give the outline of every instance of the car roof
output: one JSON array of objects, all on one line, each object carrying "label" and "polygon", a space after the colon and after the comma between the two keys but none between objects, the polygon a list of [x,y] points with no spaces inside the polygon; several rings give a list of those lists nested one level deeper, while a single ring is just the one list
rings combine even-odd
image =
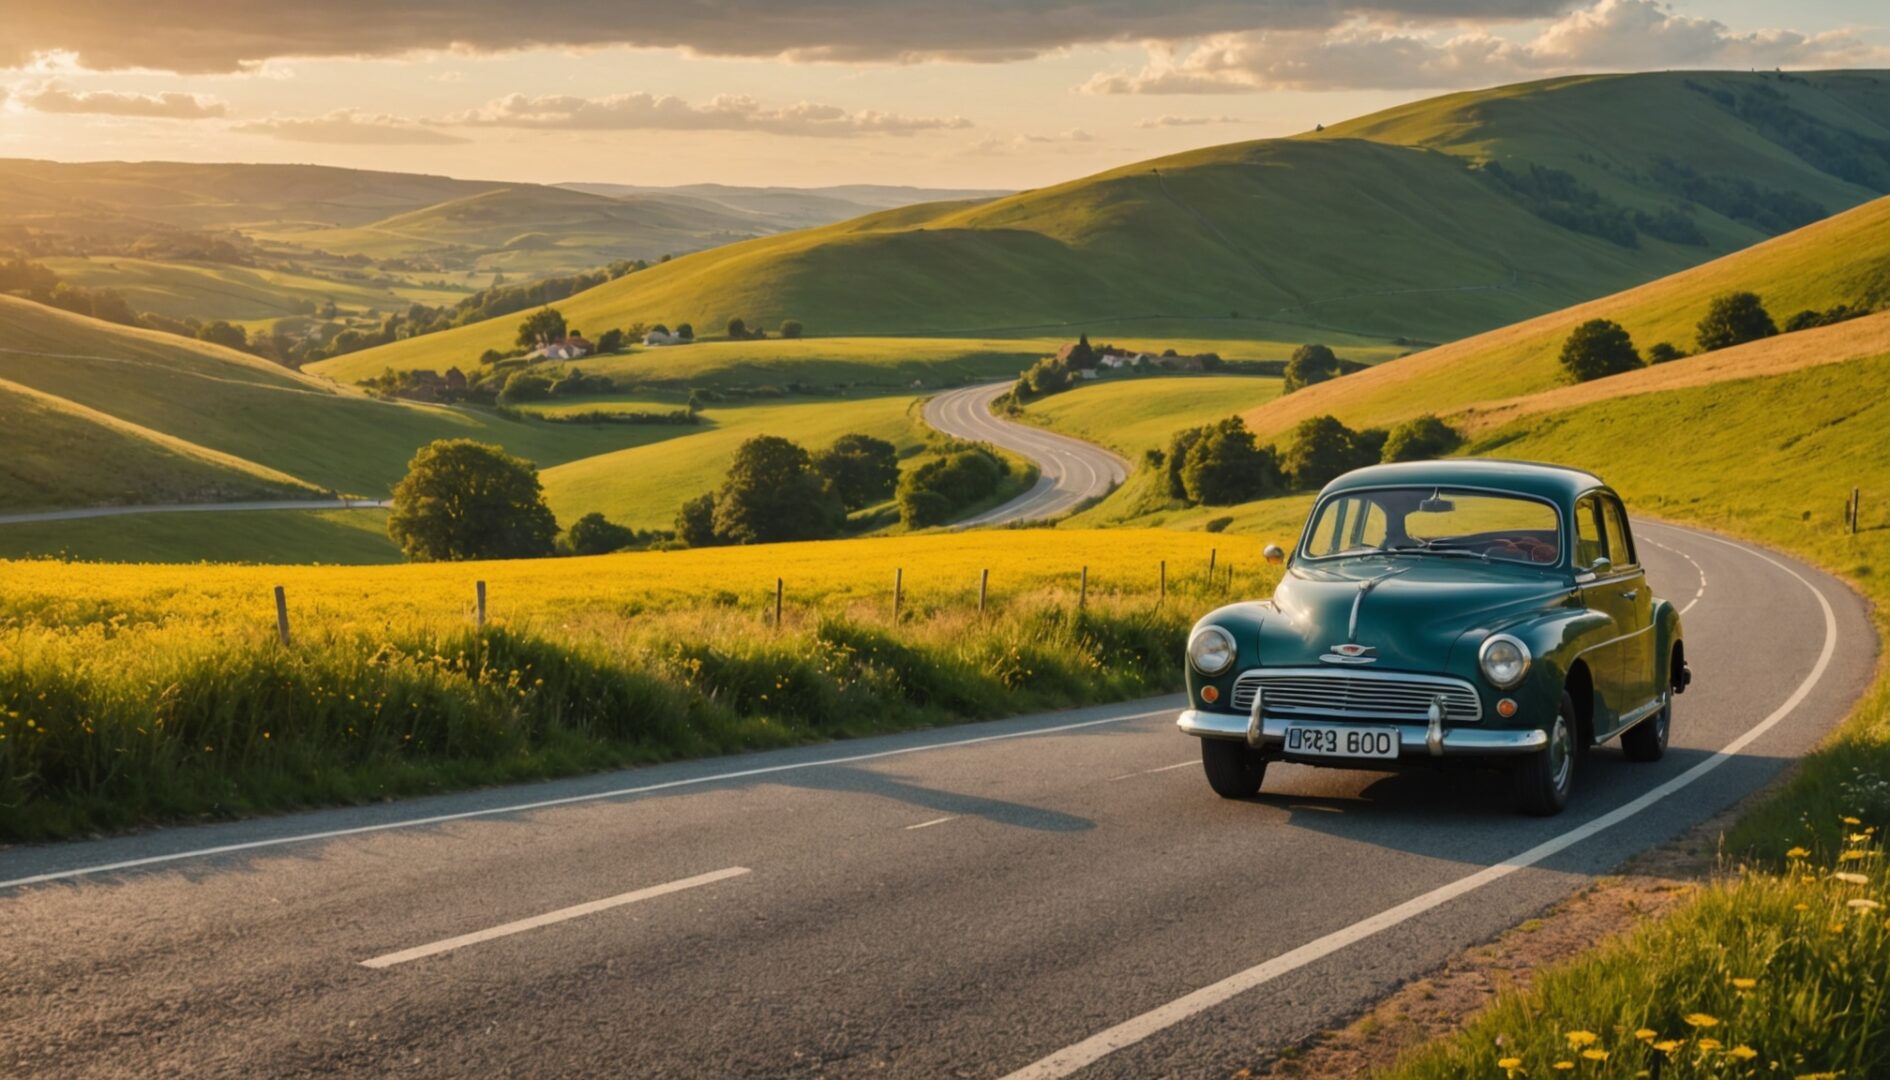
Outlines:
[{"label": "car roof", "polygon": [[1328,483],[1321,495],[1350,490],[1390,486],[1423,485],[1494,489],[1550,499],[1565,505],[1594,488],[1606,486],[1598,477],[1586,471],[1548,463],[1472,458],[1379,464],[1351,471]]}]

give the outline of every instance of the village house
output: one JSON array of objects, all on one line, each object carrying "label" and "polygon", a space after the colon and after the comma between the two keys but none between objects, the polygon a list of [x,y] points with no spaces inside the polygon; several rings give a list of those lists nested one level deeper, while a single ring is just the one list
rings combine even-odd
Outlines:
[{"label": "village house", "polygon": [[571,332],[565,339],[543,345],[529,354],[529,358],[559,361],[576,359],[590,355],[595,351],[595,345],[576,332]]},{"label": "village house", "polygon": [[672,331],[664,329],[655,329],[646,333],[642,340],[643,345],[651,347],[677,345],[682,343],[684,339],[678,334]]}]

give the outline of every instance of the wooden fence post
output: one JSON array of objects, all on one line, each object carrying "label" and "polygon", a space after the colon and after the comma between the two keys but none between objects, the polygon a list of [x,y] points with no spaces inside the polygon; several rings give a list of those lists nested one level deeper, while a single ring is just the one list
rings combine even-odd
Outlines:
[{"label": "wooden fence post", "polygon": [[903,568],[896,568],[892,610],[892,619],[895,624],[899,621],[902,597]]},{"label": "wooden fence post", "polygon": [[777,631],[781,628],[782,616],[784,584],[782,579],[778,577],[774,597],[774,605],[773,626]]},{"label": "wooden fence post", "polygon": [[277,584],[274,588],[274,595],[279,642],[284,646],[290,645],[290,633],[285,591],[283,586]]},{"label": "wooden fence post", "polygon": [[486,610],[487,588],[485,580],[476,580],[475,585],[475,626],[482,629],[486,622]]},{"label": "wooden fence post", "polygon": [[1160,560],[1159,565],[1158,592],[1158,602],[1165,601],[1166,587],[1166,568],[1165,560]]},{"label": "wooden fence post", "polygon": [[1850,532],[1854,535],[1858,532],[1861,513],[1861,489],[1854,487],[1852,491],[1850,517]]},{"label": "wooden fence post", "polygon": [[1087,566],[1082,566],[1079,584],[1079,601],[1078,606],[1080,611],[1086,607],[1087,581]]},{"label": "wooden fence post", "polygon": [[1207,579],[1209,586],[1213,586],[1217,554],[1217,549],[1210,549],[1210,556],[1208,564]]},{"label": "wooden fence post", "polygon": [[981,571],[978,599],[978,613],[982,621],[986,611],[986,606],[988,586],[989,570],[986,568]]}]

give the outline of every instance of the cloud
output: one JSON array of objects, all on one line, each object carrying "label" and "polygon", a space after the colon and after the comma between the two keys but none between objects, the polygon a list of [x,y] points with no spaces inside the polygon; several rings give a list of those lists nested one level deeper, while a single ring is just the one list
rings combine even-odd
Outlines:
[{"label": "cloud", "polygon": [[1210,116],[1183,116],[1167,114],[1148,118],[1137,121],[1136,127],[1144,130],[1179,127],[1188,127],[1240,123],[1239,119],[1230,115]]},{"label": "cloud", "polygon": [[1034,133],[1024,133],[1007,136],[986,136],[967,145],[962,152],[976,156],[1004,156],[1042,146],[1061,146],[1073,149],[1096,141],[1096,136],[1086,130],[1078,128],[1050,134]]},{"label": "cloud", "polygon": [[275,57],[386,57],[447,48],[486,53],[541,47],[645,46],[683,49],[706,55],[853,62],[901,62],[941,58],[978,61],[1014,60],[1077,44],[1188,39],[1247,30],[1330,28],[1359,13],[1419,21],[1461,19],[1512,20],[1553,16],[1567,0],[1114,0],[1076,4],[1066,0],[815,0],[534,0],[326,0],[322,3],[283,4],[270,0],[66,0],[12,5],[0,28],[0,67],[22,67],[42,53],[69,52],[90,70],[137,68],[197,73],[234,71]]},{"label": "cloud", "polygon": [[13,96],[23,107],[41,112],[69,114],[94,114],[190,120],[221,117],[227,114],[227,104],[212,97],[180,92],[167,92],[154,94],[112,91],[71,91],[53,81],[35,86],[16,89]]},{"label": "cloud", "polygon": [[386,114],[364,114],[352,109],[344,109],[313,117],[277,117],[236,125],[234,131],[267,136],[284,141],[326,144],[406,145],[438,145],[466,143],[466,138]]},{"label": "cloud", "polygon": [[907,135],[922,131],[970,128],[971,123],[962,117],[914,117],[870,110],[850,112],[837,106],[805,103],[770,109],[749,96],[723,95],[697,106],[677,97],[639,92],[592,98],[563,95],[531,97],[516,93],[496,100],[479,109],[443,118],[440,123],[457,125],[566,130],[748,131],[797,136],[846,137],[868,135]]},{"label": "cloud", "polygon": [[1164,45],[1152,46],[1149,63],[1137,72],[1099,73],[1080,88],[1090,94],[1182,94],[1247,93],[1267,90],[1416,89],[1460,87],[1586,71],[1708,67],[1850,66],[1885,61],[1890,50],[1871,45],[1847,28],[1815,34],[1777,29],[1738,33],[1714,19],[1676,14],[1654,0],[1598,0],[1539,27],[1532,37],[1516,40],[1477,30],[1446,35],[1413,25],[1360,17],[1333,28],[1267,30],[1214,36],[1183,52]]}]

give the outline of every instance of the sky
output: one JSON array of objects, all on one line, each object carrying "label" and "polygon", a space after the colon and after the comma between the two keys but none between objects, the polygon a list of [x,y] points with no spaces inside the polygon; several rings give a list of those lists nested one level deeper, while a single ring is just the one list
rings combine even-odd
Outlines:
[{"label": "sky", "polygon": [[1158,0],[281,0],[0,0],[0,158],[302,162],[514,181],[817,186],[850,183],[1010,189],[1037,186],[1192,147],[1289,134],[1437,93],[1568,74],[1690,68],[1890,68],[1890,4],[1880,0]]}]

